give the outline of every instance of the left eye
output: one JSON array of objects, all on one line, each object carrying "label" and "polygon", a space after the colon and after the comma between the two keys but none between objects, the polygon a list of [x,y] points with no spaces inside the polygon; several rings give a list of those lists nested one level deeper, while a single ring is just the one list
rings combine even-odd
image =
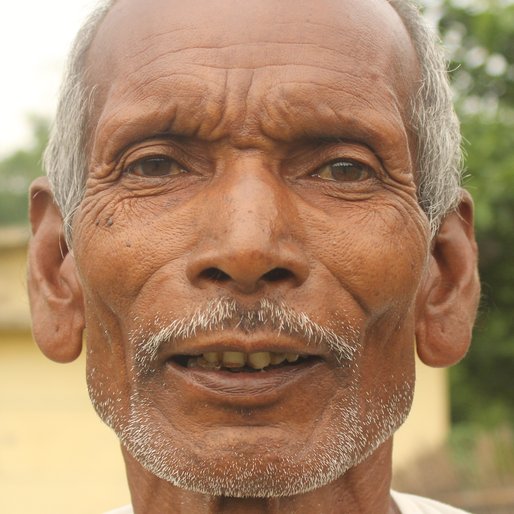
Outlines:
[{"label": "left eye", "polygon": [[339,160],[323,165],[320,169],[312,175],[323,179],[340,182],[357,182],[366,180],[374,176],[373,170],[368,166],[354,161],[346,160]]},{"label": "left eye", "polygon": [[183,173],[187,173],[187,171],[172,159],[162,156],[155,156],[141,159],[129,165],[125,170],[126,173],[142,177],[162,177],[176,175]]}]

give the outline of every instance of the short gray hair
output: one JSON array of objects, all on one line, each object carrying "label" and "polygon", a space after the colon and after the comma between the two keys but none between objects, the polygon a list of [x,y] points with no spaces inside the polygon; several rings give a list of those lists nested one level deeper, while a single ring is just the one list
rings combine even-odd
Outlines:
[{"label": "short gray hair", "polygon": [[[452,94],[449,83],[445,56],[437,35],[427,24],[413,0],[388,0],[399,15],[408,31],[415,47],[421,70],[421,84],[416,96],[411,99],[411,127],[417,138],[418,150],[417,160],[418,200],[429,221],[432,235],[436,234],[441,222],[445,215],[455,209],[459,202],[462,171],[462,156],[460,126],[453,107]],[[44,167],[48,176],[55,200],[62,214],[66,240],[70,248],[72,241],[72,220],[83,198],[88,170],[88,142],[87,137],[94,86],[88,85],[86,78],[86,56],[101,22],[116,0],[103,0],[86,21],[77,35],[69,57],[62,86],[55,120],[44,157]]]},{"label": "short gray hair", "polygon": [[86,78],[86,61],[88,51],[102,21],[116,0],[102,0],[86,20],[77,34],[69,54],[61,87],[57,109],[48,144],[43,157],[43,165],[49,181],[55,201],[59,208],[63,219],[64,233],[69,248],[72,244],[72,224],[73,218],[83,198],[88,171],[88,130],[94,87],[88,85]]}]

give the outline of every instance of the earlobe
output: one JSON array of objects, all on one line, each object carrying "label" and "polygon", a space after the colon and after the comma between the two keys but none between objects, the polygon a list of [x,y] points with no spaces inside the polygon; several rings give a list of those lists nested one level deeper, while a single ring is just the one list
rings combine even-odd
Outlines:
[{"label": "earlobe", "polygon": [[416,309],[416,335],[418,356],[426,364],[438,367],[453,365],[465,356],[471,341],[471,335],[480,296],[480,287],[477,269],[477,248],[474,236],[473,223],[473,203],[469,194],[463,190],[460,206],[445,218],[433,243],[429,264],[425,279],[418,294]]},{"label": "earlobe", "polygon": [[75,267],[75,262],[65,243],[62,230],[62,220],[59,210],[55,204],[46,177],[39,177],[32,185],[30,191],[30,219],[32,230],[32,236],[29,245],[28,272],[28,286],[34,338],[44,354],[51,359],[60,362],[70,362],[79,356],[82,346],[82,333],[84,329],[84,317],[82,291]]}]

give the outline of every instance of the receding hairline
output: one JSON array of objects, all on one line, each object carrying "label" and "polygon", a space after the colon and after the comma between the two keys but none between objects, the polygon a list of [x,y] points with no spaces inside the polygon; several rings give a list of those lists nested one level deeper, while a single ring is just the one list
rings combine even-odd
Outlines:
[{"label": "receding hairline", "polygon": [[[402,41],[398,41],[398,37],[394,37],[395,44],[395,48],[400,51],[405,49],[404,43],[407,42],[412,55],[417,63],[419,63],[418,55],[409,30],[395,6],[393,0],[382,0],[378,3],[374,0],[319,0],[325,1],[327,6],[332,5],[342,7],[339,4],[349,3],[353,6],[361,6],[366,2],[381,9],[381,14],[389,12],[394,16],[399,23],[396,27],[401,27],[404,38]],[[94,63],[87,62],[90,53],[95,50],[95,46],[98,42],[97,40],[99,36],[105,36],[102,32],[107,21],[108,22],[114,8],[118,7],[122,8],[124,4],[132,3],[136,9],[143,4],[140,0],[106,0],[102,3],[107,6],[102,18],[97,24],[93,35],[86,49],[84,65],[86,69],[90,68]],[[157,24],[161,20],[166,20],[167,23],[180,19],[179,15],[187,10],[181,7],[174,12],[175,16],[171,18],[160,16],[156,16]],[[228,14],[234,13],[233,17],[236,21],[235,26],[240,24],[242,13],[241,8],[235,13],[233,9],[229,9]],[[266,1],[268,1],[273,5],[282,5],[285,3],[276,4],[276,0],[255,0],[252,3],[258,5]],[[107,45],[102,46],[99,55],[104,54],[111,46],[112,41],[108,41]],[[145,8],[141,14],[145,14],[145,18],[153,14],[146,9],[149,2],[144,2]],[[332,22],[339,19],[339,16],[328,15],[326,20]],[[298,16],[298,22],[303,24],[310,22],[303,16]],[[132,44],[137,43],[131,32],[127,39]],[[226,18],[218,8],[213,9],[213,14],[220,13],[224,21]],[[203,2],[209,5],[221,3],[203,0],[197,0],[197,2]],[[382,30],[385,27],[389,28],[396,24],[385,23],[381,25]],[[289,9],[285,9],[287,14],[295,15],[298,9],[293,12]],[[170,2],[166,0],[148,0],[156,2],[164,2],[168,6]],[[375,24],[369,26],[370,30],[377,32]],[[243,4],[248,7],[253,1],[249,0]],[[123,13],[125,22],[129,19],[127,13]],[[322,9],[318,12],[330,12],[330,9]],[[108,30],[108,36],[113,35],[114,30]],[[186,26],[185,29],[195,29],[198,27]],[[219,32],[221,29],[215,28],[210,32]],[[137,29],[140,24],[136,22],[133,28]],[[225,0],[225,3],[230,2],[235,2],[238,0]],[[122,34],[125,32],[119,28],[117,32]],[[273,22],[276,18],[276,14],[272,14]],[[265,9],[260,12],[267,13],[270,11]],[[395,34],[395,30],[391,30],[389,34]],[[207,20],[212,26],[212,19]],[[293,2],[297,7],[299,2]],[[327,28],[332,28],[327,23]],[[365,10],[367,14],[371,10]],[[193,1],[187,4],[192,5]],[[363,20],[362,15],[359,21]],[[251,31],[251,26],[247,30]]]}]

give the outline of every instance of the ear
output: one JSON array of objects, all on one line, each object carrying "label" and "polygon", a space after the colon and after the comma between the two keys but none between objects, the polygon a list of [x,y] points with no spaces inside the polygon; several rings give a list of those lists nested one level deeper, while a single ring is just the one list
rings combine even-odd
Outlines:
[{"label": "ear", "polygon": [[29,246],[28,269],[28,286],[34,339],[42,351],[48,358],[60,362],[69,362],[77,358],[81,351],[84,326],[84,315],[82,291],[75,267],[75,261],[64,240],[62,219],[59,210],[55,204],[46,177],[40,177],[33,182],[30,189],[30,221],[32,228],[32,236]]},{"label": "ear", "polygon": [[449,366],[461,360],[468,350],[480,295],[480,287],[477,268],[477,245],[474,237],[473,220],[473,202],[467,191],[462,191],[461,202],[455,211],[446,216],[433,242],[429,264],[425,279],[417,296],[416,313],[416,331],[417,351],[420,358],[424,363],[436,367]]}]

